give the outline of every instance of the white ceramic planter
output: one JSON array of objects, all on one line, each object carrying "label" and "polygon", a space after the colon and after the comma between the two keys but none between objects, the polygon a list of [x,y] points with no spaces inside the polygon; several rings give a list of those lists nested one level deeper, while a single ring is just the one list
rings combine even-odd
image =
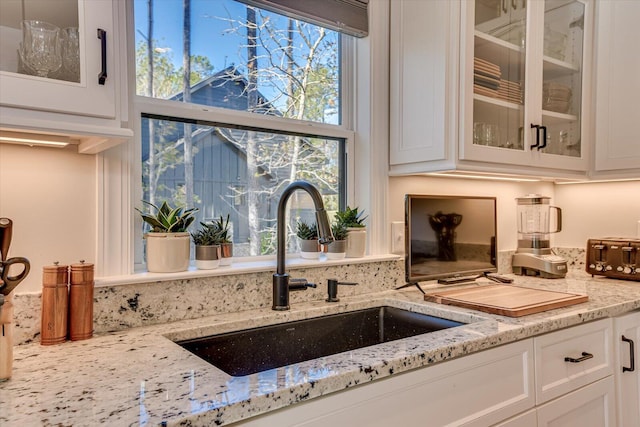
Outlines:
[{"label": "white ceramic planter", "polygon": [[366,248],[366,227],[350,227],[346,229],[348,230],[347,237],[346,258],[357,258],[364,257]]},{"label": "white ceramic planter", "polygon": [[159,233],[155,232],[144,235],[147,241],[146,254],[147,271],[152,272],[164,273],[173,272],[185,271],[189,268],[190,248],[190,235],[188,232],[170,233]]}]

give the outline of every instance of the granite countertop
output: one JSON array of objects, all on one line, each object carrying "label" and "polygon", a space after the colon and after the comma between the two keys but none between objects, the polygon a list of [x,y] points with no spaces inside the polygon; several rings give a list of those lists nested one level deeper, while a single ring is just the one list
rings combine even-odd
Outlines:
[{"label": "granite countertop", "polygon": [[[290,312],[275,312],[269,309],[258,309],[154,326],[135,328],[54,346],[31,344],[15,347],[13,377],[0,385],[0,424],[8,426],[39,425],[161,425],[224,425],[329,393],[409,370],[518,340],[601,318],[616,316],[640,308],[640,283],[590,277],[583,273],[553,280],[516,276],[514,284],[557,291],[588,294],[589,302],[519,318],[511,318],[460,308],[424,302],[422,294],[414,288],[344,298],[338,303],[331,304],[321,301],[295,304]],[[462,326],[343,353],[243,377],[232,377],[181,348],[172,341],[381,305],[395,306],[467,323]],[[493,283],[481,280],[475,286]]]}]

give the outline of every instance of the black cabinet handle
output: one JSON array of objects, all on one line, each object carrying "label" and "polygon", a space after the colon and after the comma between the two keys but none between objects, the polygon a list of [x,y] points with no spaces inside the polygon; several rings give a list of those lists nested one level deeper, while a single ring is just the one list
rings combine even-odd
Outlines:
[{"label": "black cabinet handle", "polygon": [[566,362],[575,363],[579,363],[592,358],[595,357],[591,354],[587,352],[582,352],[581,355],[582,357],[576,359],[576,358],[565,357],[564,360]]},{"label": "black cabinet handle", "polygon": [[628,368],[623,366],[622,368],[622,372],[633,372],[635,369],[635,359],[634,352],[635,354],[634,345],[634,341],[631,339],[626,338],[623,334],[622,339],[622,341],[627,342],[629,343],[630,347],[630,367]]},{"label": "black cabinet handle", "polygon": [[101,72],[99,73],[98,80],[99,85],[104,85],[106,81],[107,77],[107,38],[106,31],[102,29],[98,28],[97,31],[97,36],[101,41]]},{"label": "black cabinet handle", "polygon": [[530,146],[531,149],[535,148],[540,146],[540,134],[539,136],[540,125],[531,124],[531,128],[535,128],[536,130],[536,144]]},{"label": "black cabinet handle", "polygon": [[543,143],[536,148],[539,150],[540,150],[546,147],[547,145],[547,127],[545,126],[539,126],[540,130],[541,128],[543,132]]}]

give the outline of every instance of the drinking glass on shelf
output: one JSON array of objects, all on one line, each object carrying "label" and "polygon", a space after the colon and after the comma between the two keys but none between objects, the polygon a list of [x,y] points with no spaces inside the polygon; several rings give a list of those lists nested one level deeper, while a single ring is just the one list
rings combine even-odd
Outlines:
[{"label": "drinking glass on shelf", "polygon": [[18,57],[18,65],[17,69],[18,73],[30,75],[37,75],[35,70],[30,67],[26,60],[24,56],[24,50],[21,42],[17,51]]},{"label": "drinking glass on shelf", "polygon": [[485,134],[485,130],[486,124],[482,122],[475,122],[474,124],[473,135],[473,143],[477,145],[486,145]]},{"label": "drinking glass on shelf", "polygon": [[23,23],[23,30],[22,57],[28,67],[34,70],[39,77],[45,77],[61,68],[62,62],[59,34],[59,28],[52,24],[43,21],[31,20],[25,20]]},{"label": "drinking glass on shelf", "polygon": [[500,138],[499,127],[495,124],[485,124],[485,145],[493,146],[495,147],[499,146]]},{"label": "drinking glass on shelf", "polygon": [[61,36],[62,44],[62,61],[66,79],[75,82],[79,82],[79,70],[80,66],[79,57],[79,35],[77,27],[68,27],[61,30],[62,38]]}]

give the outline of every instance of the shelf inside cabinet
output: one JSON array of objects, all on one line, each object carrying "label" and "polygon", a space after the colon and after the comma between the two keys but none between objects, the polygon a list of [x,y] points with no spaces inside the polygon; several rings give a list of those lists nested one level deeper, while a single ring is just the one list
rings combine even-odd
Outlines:
[{"label": "shelf inside cabinet", "polygon": [[478,94],[474,94],[474,101],[478,101],[498,107],[502,107],[515,110],[520,110],[524,107],[522,105],[500,99],[490,97],[483,95]]},{"label": "shelf inside cabinet", "polygon": [[[524,52],[523,48],[514,44],[476,30],[475,33],[475,46],[474,55],[483,59],[501,66],[501,68],[506,67],[509,65],[505,60],[513,61],[513,55],[523,56]],[[524,57],[522,57],[522,61],[524,61]]]},{"label": "shelf inside cabinet", "polygon": [[561,113],[556,112],[547,110],[543,110],[542,114],[544,119],[546,123],[551,124],[563,123],[574,122],[578,120],[578,118],[576,115]]},{"label": "shelf inside cabinet", "polygon": [[559,60],[555,58],[547,56],[543,56],[543,70],[545,78],[549,79],[553,79],[566,76],[569,76],[580,72],[580,68],[574,64],[564,61]]}]

